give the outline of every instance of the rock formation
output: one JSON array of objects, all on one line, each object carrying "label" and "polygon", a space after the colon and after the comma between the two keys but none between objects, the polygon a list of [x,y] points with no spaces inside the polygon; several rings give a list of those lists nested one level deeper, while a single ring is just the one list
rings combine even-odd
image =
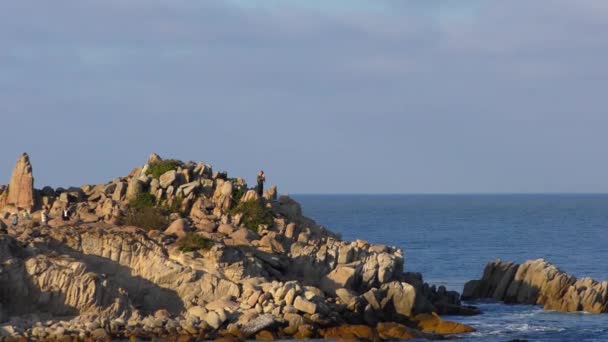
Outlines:
[{"label": "rock formation", "polygon": [[[0,335],[28,337],[42,339],[78,337],[94,339],[115,338],[207,339],[225,336],[238,339],[309,338],[334,338],[387,339],[426,338],[472,331],[470,327],[441,320],[436,314],[476,314],[476,309],[461,305],[458,293],[425,284],[420,274],[404,272],[404,254],[399,248],[359,241],[348,242],[303,215],[299,204],[287,196],[277,196],[276,186],[261,198],[240,178],[228,178],[227,173],[216,173],[205,163],[165,161],[154,153],[145,165],[107,183],[64,189],[47,187],[39,191],[43,202],[51,207],[49,225],[42,227],[38,220],[40,212],[33,212],[33,220],[5,228],[9,234],[0,234]],[[67,206],[73,214],[70,223],[59,220],[60,211]]]},{"label": "rock formation", "polygon": [[488,263],[484,271],[482,279],[468,282],[465,286],[462,297],[464,299],[471,299],[488,298],[512,304],[520,304],[541,305],[547,310],[553,310],[567,312],[585,311],[591,313],[608,313],[608,282],[598,282],[588,278],[578,279],[561,271],[556,267],[543,259],[527,261],[521,265],[510,262],[503,262],[499,260]]},{"label": "rock formation", "polygon": [[14,168],[9,184],[4,203],[5,205],[9,204],[19,208],[30,210],[34,208],[35,204],[34,187],[34,181],[31,163],[27,154],[23,153],[19,158]]}]

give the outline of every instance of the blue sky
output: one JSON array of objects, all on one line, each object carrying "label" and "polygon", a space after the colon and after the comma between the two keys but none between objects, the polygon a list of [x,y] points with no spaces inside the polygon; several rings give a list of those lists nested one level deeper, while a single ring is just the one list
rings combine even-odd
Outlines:
[{"label": "blue sky", "polygon": [[30,152],[38,185],[68,186],[107,181],[144,162],[149,152],[182,159],[203,160],[252,181],[259,168],[266,170],[269,182],[278,184],[280,192],[306,193],[608,192],[608,163],[602,150],[608,145],[606,104],[608,45],[608,3],[603,0],[501,1],[299,0],[172,0],[60,0],[49,2],[27,0],[0,3],[0,111],[3,143],[0,147],[0,181],[6,183],[19,152]]}]

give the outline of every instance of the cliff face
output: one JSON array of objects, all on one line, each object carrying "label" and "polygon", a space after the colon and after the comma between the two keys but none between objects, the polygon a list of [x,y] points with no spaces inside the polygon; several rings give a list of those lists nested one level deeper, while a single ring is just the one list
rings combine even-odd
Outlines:
[{"label": "cliff face", "polygon": [[[38,223],[40,212],[33,213],[33,220],[8,229],[0,238],[1,271],[0,276],[0,321],[6,322],[0,329],[0,333],[50,338],[57,331],[82,337],[95,332],[98,336],[216,336],[301,338],[310,337],[346,337],[367,332],[363,339],[423,337],[424,333],[445,331],[446,323],[430,313],[476,313],[474,309],[461,306],[458,294],[424,284],[419,274],[404,273],[404,256],[400,249],[359,240],[349,243],[303,215],[300,205],[288,196],[277,197],[274,186],[261,198],[240,179],[229,179],[226,174],[216,173],[205,163],[165,161],[153,154],[147,164],[128,175],[104,184],[65,189],[41,189],[42,202],[51,207],[49,226]],[[42,313],[54,316],[74,316],[70,321],[52,321],[48,327],[35,329]],[[72,221],[64,222],[57,217],[62,208],[69,208],[74,213]],[[466,332],[470,328],[451,324],[450,333]]]},{"label": "cliff face", "polygon": [[498,260],[487,264],[482,279],[468,282],[465,286],[463,294],[463,299],[489,298],[515,304],[541,305],[547,310],[553,310],[567,312],[585,311],[591,313],[603,313],[608,312],[608,282],[598,282],[588,278],[578,279],[561,271],[553,265],[542,259],[526,261],[522,264],[509,263]]}]

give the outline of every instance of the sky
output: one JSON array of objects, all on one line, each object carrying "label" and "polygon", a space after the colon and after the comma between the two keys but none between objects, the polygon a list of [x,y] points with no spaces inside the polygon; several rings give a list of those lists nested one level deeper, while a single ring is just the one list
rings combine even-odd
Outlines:
[{"label": "sky", "polygon": [[482,0],[64,0],[44,1],[23,0],[0,2],[0,183],[7,183],[20,152],[30,153],[37,186],[77,186],[108,181],[144,163],[151,151],[168,158],[203,161],[253,183],[258,170],[265,169],[268,183],[279,185],[279,193],[521,193],[608,192],[608,160],[604,152],[608,142],[608,34],[608,0]]}]

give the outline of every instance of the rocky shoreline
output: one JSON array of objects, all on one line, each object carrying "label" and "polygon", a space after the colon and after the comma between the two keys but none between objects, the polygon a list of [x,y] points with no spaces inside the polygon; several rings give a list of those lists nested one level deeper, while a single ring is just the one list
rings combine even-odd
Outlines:
[{"label": "rocky shoreline", "polygon": [[[0,188],[0,228],[7,233],[0,235],[0,335],[6,340],[22,337],[43,340],[161,339],[165,340],[252,339],[356,338],[369,341],[419,338],[436,339],[448,335],[472,332],[474,328],[440,319],[439,315],[471,315],[479,313],[475,308],[462,305],[458,293],[426,284],[420,274],[404,272],[404,254],[400,249],[359,240],[349,243],[302,214],[301,206],[288,196],[278,196],[276,187],[272,187],[261,197],[240,178],[229,178],[226,173],[213,171],[209,164],[164,160],[153,153],[144,166],[134,169],[128,176],[116,178],[108,183],[63,189],[35,189],[32,169],[28,155],[19,158],[8,187]],[[12,227],[11,217],[18,209],[31,215]],[[46,226],[40,221],[42,207],[47,207],[50,220]],[[66,208],[72,215],[68,222],[59,217]]]},{"label": "rocky shoreline", "polygon": [[483,299],[491,299],[501,301],[510,304],[542,305],[545,310],[552,310],[564,312],[577,312],[582,311],[590,313],[608,313],[608,281],[599,282],[589,278],[583,278],[579,279],[560,270],[555,266],[543,259],[525,261],[522,265],[511,262],[505,262],[498,260],[488,263],[484,271],[482,279],[470,281],[465,285],[462,296],[462,300]]}]

